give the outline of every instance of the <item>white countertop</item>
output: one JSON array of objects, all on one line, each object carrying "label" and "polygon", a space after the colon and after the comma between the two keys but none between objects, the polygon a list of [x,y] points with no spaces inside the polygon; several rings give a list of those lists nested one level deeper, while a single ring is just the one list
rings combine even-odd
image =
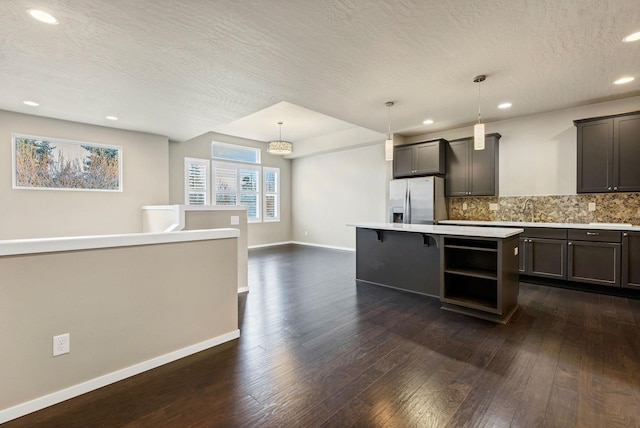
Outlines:
[{"label": "white countertop", "polygon": [[554,228],[577,229],[619,230],[622,231],[640,231],[640,226],[632,226],[631,224],[605,223],[563,223],[541,222],[520,222],[498,221],[485,221],[463,220],[444,220],[439,222],[439,224],[470,226],[512,227],[517,227],[521,228],[526,227],[539,227]]},{"label": "white countertop", "polygon": [[347,226],[370,229],[422,233],[437,235],[448,235],[493,238],[507,238],[523,232],[524,230],[520,228],[488,227],[459,226],[445,225],[427,225],[411,224],[389,223],[359,223],[355,224],[347,224]]},{"label": "white countertop", "polygon": [[104,248],[133,246],[195,241],[234,238],[239,238],[239,229],[227,228],[220,229],[194,230],[173,232],[121,234],[88,236],[62,237],[6,240],[0,240],[0,256],[68,251]]}]

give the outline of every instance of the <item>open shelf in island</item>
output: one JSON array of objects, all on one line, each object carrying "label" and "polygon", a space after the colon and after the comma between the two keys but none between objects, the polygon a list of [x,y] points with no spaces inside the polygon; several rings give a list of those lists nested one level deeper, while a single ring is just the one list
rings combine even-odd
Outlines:
[{"label": "open shelf in island", "polygon": [[478,238],[443,236],[441,250],[441,282],[440,297],[445,309],[505,324],[517,308],[518,284],[518,237],[501,238]]}]

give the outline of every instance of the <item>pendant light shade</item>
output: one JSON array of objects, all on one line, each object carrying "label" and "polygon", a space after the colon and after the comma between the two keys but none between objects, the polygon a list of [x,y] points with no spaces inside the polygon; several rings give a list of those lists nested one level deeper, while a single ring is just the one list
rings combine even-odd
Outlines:
[{"label": "pendant light shade", "polygon": [[474,127],[474,150],[485,150],[485,127],[483,123],[481,123],[480,104],[480,83],[486,79],[486,75],[479,75],[474,78],[473,82],[478,83],[478,123]]},{"label": "pendant light shade", "polygon": [[474,150],[484,150],[485,148],[485,128],[484,124],[480,123],[474,125]]},{"label": "pendant light shade", "polygon": [[388,161],[393,161],[393,147],[394,147],[392,139],[389,139],[385,140],[385,160]]},{"label": "pendant light shade", "polygon": [[270,154],[279,155],[286,155],[292,153],[292,143],[287,141],[282,140],[282,126],[283,122],[279,120],[278,124],[280,127],[279,139],[268,142],[267,152]]},{"label": "pendant light shade", "polygon": [[388,134],[387,138],[385,142],[385,161],[393,161],[393,151],[394,147],[393,140],[391,134],[391,119],[390,112],[391,108],[395,103],[391,101],[385,102],[385,105],[388,109]]}]

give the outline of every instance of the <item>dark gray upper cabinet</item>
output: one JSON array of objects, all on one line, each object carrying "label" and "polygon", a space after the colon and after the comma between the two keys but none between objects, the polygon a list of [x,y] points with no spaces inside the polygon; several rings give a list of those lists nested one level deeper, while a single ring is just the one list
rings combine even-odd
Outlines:
[{"label": "dark gray upper cabinet", "polygon": [[578,120],[574,121],[577,131],[577,193],[591,193],[625,191],[640,191],[640,144],[640,112],[633,112],[619,115]]},{"label": "dark gray upper cabinet", "polygon": [[498,196],[498,142],[501,137],[498,133],[485,135],[485,150],[474,150],[472,137],[450,141],[447,145],[446,162],[446,178],[445,183],[447,197],[462,196]]},{"label": "dark gray upper cabinet", "polygon": [[431,141],[402,146],[394,147],[393,174],[394,178],[443,174],[445,173],[445,146],[448,141],[441,139]]}]

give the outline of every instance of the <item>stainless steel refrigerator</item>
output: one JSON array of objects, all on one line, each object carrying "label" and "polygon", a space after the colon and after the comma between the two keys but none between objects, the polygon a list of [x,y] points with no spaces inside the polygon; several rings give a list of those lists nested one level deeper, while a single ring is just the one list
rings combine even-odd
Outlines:
[{"label": "stainless steel refrigerator", "polygon": [[396,179],[390,181],[389,190],[390,205],[389,222],[395,223],[416,224],[435,224],[439,221],[447,219],[447,211],[444,193],[444,178],[433,176],[423,177],[404,179]]}]

